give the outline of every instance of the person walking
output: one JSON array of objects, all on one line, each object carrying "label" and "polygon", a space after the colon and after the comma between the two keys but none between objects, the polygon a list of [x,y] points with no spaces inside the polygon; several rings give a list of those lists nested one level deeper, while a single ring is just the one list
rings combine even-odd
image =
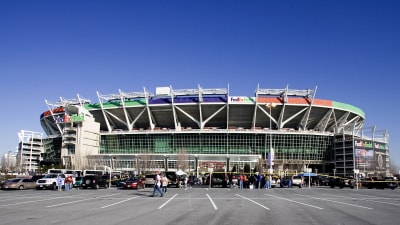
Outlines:
[{"label": "person walking", "polygon": [[163,176],[161,177],[162,183],[162,191],[165,193],[167,193],[168,180],[167,176]]},{"label": "person walking", "polygon": [[73,184],[73,180],[72,176],[68,176],[65,180],[65,191],[68,191],[72,189]]},{"label": "person walking", "polygon": [[184,185],[186,191],[188,187],[188,176],[185,176],[184,181]]},{"label": "person walking", "polygon": [[266,178],[265,189],[270,189],[271,187],[271,181],[270,177],[272,176],[266,175]]},{"label": "person walking", "polygon": [[160,195],[160,197],[163,197],[163,193],[160,187],[161,187],[161,179],[160,175],[158,171],[157,170],[154,178],[154,184],[153,195],[151,196],[155,197],[157,193],[156,193],[157,191]]},{"label": "person walking", "polygon": [[242,189],[243,189],[243,183],[244,179],[243,175],[240,175],[239,178],[239,188]]},{"label": "person walking", "polygon": [[261,173],[258,173],[257,176],[257,181],[258,189],[262,188],[261,187],[262,178]]},{"label": "person walking", "polygon": [[58,191],[62,191],[63,181],[63,180],[60,174],[57,176],[57,183]]}]

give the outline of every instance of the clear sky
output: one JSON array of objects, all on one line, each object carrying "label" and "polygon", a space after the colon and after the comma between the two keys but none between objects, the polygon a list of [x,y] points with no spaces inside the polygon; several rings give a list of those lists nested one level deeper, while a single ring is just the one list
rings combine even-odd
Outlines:
[{"label": "clear sky", "polygon": [[390,135],[390,154],[393,161],[400,165],[399,97],[400,51],[400,0],[373,1],[365,0],[317,0],[269,1],[247,0],[147,1],[114,0],[110,1],[90,0],[44,1],[0,0],[0,92],[2,99],[1,110],[0,153],[16,150],[18,143],[18,131],[23,130],[43,132],[39,121],[41,113],[48,110],[45,100],[56,102],[60,98],[73,99],[79,95],[90,99],[93,103],[98,102],[96,92],[103,94],[118,93],[118,89],[127,92],[148,90],[154,93],[156,87],[172,85],[173,89],[208,88],[230,88],[230,95],[253,96],[258,83],[261,88],[284,88],[288,85],[290,89],[313,89],[317,86],[316,98],[337,101],[353,105],[362,109],[366,115],[365,127],[376,126],[377,130],[387,130]]}]

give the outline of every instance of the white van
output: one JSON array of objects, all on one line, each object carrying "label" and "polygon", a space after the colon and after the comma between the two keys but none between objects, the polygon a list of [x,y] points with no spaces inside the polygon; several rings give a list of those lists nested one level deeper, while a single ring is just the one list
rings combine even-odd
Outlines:
[{"label": "white van", "polygon": [[304,184],[304,180],[302,176],[301,176],[296,175],[292,176],[292,186],[298,186],[300,189]]}]

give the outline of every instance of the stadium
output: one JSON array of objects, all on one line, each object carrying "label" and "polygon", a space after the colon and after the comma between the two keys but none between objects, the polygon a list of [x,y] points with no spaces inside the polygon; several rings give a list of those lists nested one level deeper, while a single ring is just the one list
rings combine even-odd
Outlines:
[{"label": "stadium", "polygon": [[124,92],[119,90],[117,94],[101,94],[97,92],[98,102],[94,103],[78,95],[76,99],[61,99],[56,102],[45,101],[49,109],[40,116],[41,125],[48,137],[44,142],[44,150],[43,161],[59,164],[66,168],[77,169],[111,169],[115,171],[128,171],[138,174],[156,170],[165,171],[174,171],[181,170],[195,174],[213,171],[238,172],[258,172],[280,174],[305,171],[344,176],[352,176],[358,172],[367,175],[387,174],[389,170],[388,134],[371,128],[364,128],[365,114],[361,109],[349,104],[315,98],[317,88],[304,90],[280,89],[264,89],[257,87],[252,97],[230,96],[229,88],[201,88],[176,90],[170,87],[156,87],[155,95],[145,89],[140,92]]}]

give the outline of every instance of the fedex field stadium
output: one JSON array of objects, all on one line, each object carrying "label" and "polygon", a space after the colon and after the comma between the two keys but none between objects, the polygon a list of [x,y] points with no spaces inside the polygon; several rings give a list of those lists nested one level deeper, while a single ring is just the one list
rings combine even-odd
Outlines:
[{"label": "fedex field stadium", "polygon": [[231,96],[228,88],[217,88],[209,89],[200,87],[193,89],[174,89],[170,87],[160,87],[153,93],[147,91],[135,92],[124,92],[120,90],[115,94],[97,94],[98,102],[94,103],[78,95],[76,99],[61,99],[56,102],[45,101],[49,109],[41,115],[41,124],[48,137],[44,143],[45,153],[42,160],[59,164],[66,168],[77,169],[111,169],[115,171],[127,171],[138,174],[156,170],[165,171],[176,171],[180,169],[189,173],[197,174],[211,171],[234,172],[258,172],[280,174],[312,170],[313,172],[346,176],[354,175],[355,171],[368,175],[385,174],[389,172],[389,159],[388,134],[371,128],[364,128],[365,114],[361,109],[349,104],[316,98],[316,89],[296,90],[286,88],[280,89],[264,89],[257,87],[252,97]]}]

